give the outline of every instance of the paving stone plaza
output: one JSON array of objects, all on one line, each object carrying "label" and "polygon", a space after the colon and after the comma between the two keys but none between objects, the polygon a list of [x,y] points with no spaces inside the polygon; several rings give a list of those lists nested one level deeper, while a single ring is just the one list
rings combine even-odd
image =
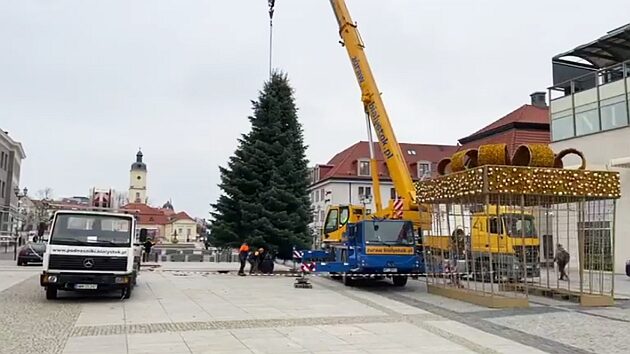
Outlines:
[{"label": "paving stone plaza", "polygon": [[122,300],[114,294],[103,296],[62,293],[57,301],[47,301],[38,283],[39,266],[17,267],[10,261],[0,261],[0,339],[1,353],[329,353],[625,353],[630,346],[630,301],[624,300],[630,291],[630,279],[618,279],[619,299],[613,308],[586,309],[568,302],[530,296],[531,307],[525,309],[497,310],[477,306],[426,293],[424,280],[411,281],[406,288],[396,288],[386,281],[349,288],[337,281],[322,277],[312,278],[313,289],[295,289],[292,276],[238,276],[233,273],[218,274],[212,270],[235,269],[235,263],[165,263],[153,270],[143,270],[131,299]]}]

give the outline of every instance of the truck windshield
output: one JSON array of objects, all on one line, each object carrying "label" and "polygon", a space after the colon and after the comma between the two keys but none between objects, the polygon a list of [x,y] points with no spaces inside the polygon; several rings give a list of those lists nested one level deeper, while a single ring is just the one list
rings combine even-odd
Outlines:
[{"label": "truck windshield", "polygon": [[522,237],[524,232],[524,237],[537,237],[533,216],[529,215],[513,214],[506,214],[503,216],[506,227],[508,232],[508,236],[515,237]]},{"label": "truck windshield", "polygon": [[404,245],[414,245],[413,225],[408,222],[386,221],[371,221],[364,224],[364,232],[366,244],[381,244]]},{"label": "truck windshield", "polygon": [[50,244],[63,245],[84,245],[104,247],[128,247],[131,243],[132,232],[131,228],[132,224],[130,218],[98,215],[80,214],[58,214],[50,238]]}]

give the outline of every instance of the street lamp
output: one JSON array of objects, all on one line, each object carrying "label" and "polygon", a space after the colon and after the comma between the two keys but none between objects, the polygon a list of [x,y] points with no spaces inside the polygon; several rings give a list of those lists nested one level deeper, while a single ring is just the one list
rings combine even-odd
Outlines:
[{"label": "street lamp", "polygon": [[19,234],[20,224],[19,226],[20,218],[20,206],[22,198],[26,197],[29,190],[25,187],[21,192],[17,185],[14,189],[15,196],[17,197],[16,229],[15,230],[16,239],[14,245],[14,261],[17,257],[17,249],[18,243],[19,241],[21,247],[21,237],[20,239]]},{"label": "street lamp", "polygon": [[14,192],[16,196],[18,199],[18,204],[23,197],[27,196],[28,190],[25,186],[21,192],[20,189],[17,187],[15,187],[14,190]]}]

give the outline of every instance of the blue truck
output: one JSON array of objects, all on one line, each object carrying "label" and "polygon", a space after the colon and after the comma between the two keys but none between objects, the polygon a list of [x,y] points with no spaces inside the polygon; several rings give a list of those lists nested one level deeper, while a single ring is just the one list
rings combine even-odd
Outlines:
[{"label": "blue truck", "polygon": [[414,277],[424,272],[424,263],[421,255],[416,252],[413,224],[409,221],[387,219],[385,220],[371,219],[373,220],[362,220],[352,224],[349,223],[341,241],[337,243],[325,243],[323,250],[315,250],[303,251],[302,262],[306,264],[313,264],[315,273],[328,273],[334,278],[343,280],[344,284],[349,286],[357,279],[378,279],[391,278],[396,286],[405,286],[409,276]]}]

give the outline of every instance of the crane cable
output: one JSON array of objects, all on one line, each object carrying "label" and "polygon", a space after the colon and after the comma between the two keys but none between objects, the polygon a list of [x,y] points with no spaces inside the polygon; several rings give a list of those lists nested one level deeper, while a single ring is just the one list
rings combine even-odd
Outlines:
[{"label": "crane cable", "polygon": [[272,72],[272,61],[273,39],[273,16],[274,12],[275,0],[268,0],[268,2],[269,10],[268,10],[270,22],[269,43],[269,74],[271,78]]}]

